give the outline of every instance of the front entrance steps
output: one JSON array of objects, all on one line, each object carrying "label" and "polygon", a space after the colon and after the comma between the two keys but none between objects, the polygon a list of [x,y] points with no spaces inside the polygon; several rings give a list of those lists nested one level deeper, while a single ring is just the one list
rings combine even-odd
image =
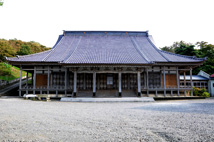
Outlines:
[{"label": "front entrance steps", "polygon": [[[118,97],[118,90],[96,90],[96,98],[107,98]],[[76,97],[92,97],[93,93],[92,90],[79,90]],[[122,97],[137,97],[137,95],[135,91],[133,90],[122,90]]]},{"label": "front entrance steps", "polygon": [[65,102],[154,102],[154,98],[152,97],[129,97],[113,98],[92,98],[94,97],[88,98],[77,98],[63,97],[65,98],[61,98],[60,101]]}]

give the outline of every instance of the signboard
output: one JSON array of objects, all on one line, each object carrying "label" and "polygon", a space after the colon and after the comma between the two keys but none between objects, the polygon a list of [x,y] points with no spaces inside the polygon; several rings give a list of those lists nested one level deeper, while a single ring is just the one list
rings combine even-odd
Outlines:
[{"label": "signboard", "polygon": [[113,85],[113,76],[107,76],[107,85]]}]

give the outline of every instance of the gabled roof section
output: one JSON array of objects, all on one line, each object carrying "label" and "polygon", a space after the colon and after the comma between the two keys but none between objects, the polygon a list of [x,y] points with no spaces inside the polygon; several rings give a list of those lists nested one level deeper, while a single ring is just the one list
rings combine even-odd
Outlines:
[{"label": "gabled roof section", "polygon": [[[192,75],[192,79],[193,81],[196,80],[205,80],[205,81],[210,79],[205,77],[204,77],[200,75]],[[185,78],[186,80],[190,80],[190,75],[186,75]],[[184,76],[182,75],[180,75],[180,80],[184,80]]]},{"label": "gabled roof section", "polygon": [[8,61],[12,61],[23,62],[40,62],[49,54],[51,50],[46,50],[48,51],[44,51],[39,53],[27,55],[14,57],[7,58]]},{"label": "gabled roof section", "polygon": [[137,31],[132,32],[128,31],[64,31],[63,35],[60,35],[55,45],[51,50],[35,54],[24,56],[19,56],[19,58],[7,58],[8,61],[19,62],[57,62],[63,64],[150,64],[160,62],[202,62],[206,59],[199,59],[192,57],[174,54],[159,50],[154,44],[151,38],[148,34],[148,31],[139,32]]},{"label": "gabled roof section", "polygon": [[197,62],[204,61],[207,59],[205,58],[197,58],[194,56],[189,56],[176,54],[160,50],[158,51],[161,52],[164,57],[169,58],[167,59],[171,62]]},{"label": "gabled roof section", "polygon": [[201,70],[199,70],[201,71],[197,74],[202,76],[209,79],[210,77],[211,76],[207,73]]}]

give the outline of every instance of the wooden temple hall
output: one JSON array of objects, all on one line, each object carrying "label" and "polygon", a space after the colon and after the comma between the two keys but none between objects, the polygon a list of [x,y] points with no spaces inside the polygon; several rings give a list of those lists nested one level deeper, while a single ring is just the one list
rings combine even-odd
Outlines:
[{"label": "wooden temple hall", "polygon": [[[15,66],[20,67],[21,71],[25,71],[32,74],[32,80],[23,84],[22,80],[20,80],[19,92],[20,96],[27,94],[49,94],[58,97],[70,96],[73,97],[123,97],[160,96],[164,97],[169,96],[189,96],[193,95],[192,86],[193,88],[192,77],[192,69],[202,64],[206,59],[192,57],[174,54],[159,50],[155,45],[152,36],[148,35],[148,31],[143,32],[99,31],[64,31],[62,35],[60,35],[56,43],[51,50],[45,51],[40,53],[10,58],[6,58],[8,62]],[[191,85],[184,85],[180,86],[180,75],[184,75],[184,83],[185,81],[185,73],[190,71],[190,77]]]}]

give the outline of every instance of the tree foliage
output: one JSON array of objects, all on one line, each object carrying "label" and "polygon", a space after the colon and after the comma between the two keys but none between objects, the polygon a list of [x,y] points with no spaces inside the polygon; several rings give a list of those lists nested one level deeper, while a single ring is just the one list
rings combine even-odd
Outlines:
[{"label": "tree foliage", "polygon": [[32,53],[32,52],[29,46],[23,44],[22,46],[21,44],[21,47],[19,51],[17,51],[17,54],[20,55],[27,55]]},{"label": "tree foliage", "polygon": [[15,57],[17,55],[25,55],[41,52],[47,50],[51,49],[44,46],[37,42],[32,41],[28,42],[20,41],[22,40],[12,39],[10,40],[0,39],[0,62],[3,61],[5,61],[5,56],[10,57]]},{"label": "tree foliage", "polygon": [[7,56],[7,57],[11,57],[15,56],[16,52],[15,50],[14,52],[14,48],[9,44],[7,40],[2,39],[1,41],[0,39],[0,61],[4,61],[4,57]]}]

